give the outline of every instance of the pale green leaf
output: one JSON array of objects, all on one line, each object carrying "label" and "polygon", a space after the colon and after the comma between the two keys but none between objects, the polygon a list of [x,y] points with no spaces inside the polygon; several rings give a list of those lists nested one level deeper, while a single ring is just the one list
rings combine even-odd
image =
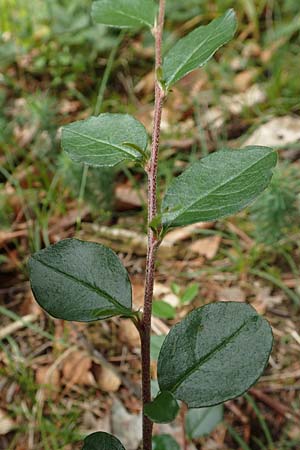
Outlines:
[{"label": "pale green leaf", "polygon": [[210,434],[214,429],[223,419],[223,415],[224,411],[223,404],[220,404],[212,407],[202,408],[192,408],[187,412],[185,421],[186,425],[186,432],[190,439],[197,439],[202,436]]},{"label": "pale green leaf", "polygon": [[181,226],[203,221],[209,221],[228,216],[241,210],[254,200],[267,186],[272,176],[272,169],[276,166],[277,156],[270,148],[255,146],[238,150],[220,150],[196,162],[172,182],[168,189],[162,204],[162,220],[164,231],[174,227]]},{"label": "pale green leaf", "polygon": [[63,127],[62,134],[62,144],[63,150],[67,152],[71,159],[75,161],[98,167],[113,166],[124,161],[132,161],[144,163],[146,158],[146,150],[148,142],[148,136],[144,126],[132,116],[125,114],[112,114],[107,113],[84,120],[75,122]]},{"label": "pale green leaf", "polygon": [[175,45],[167,54],[164,59],[163,66],[163,76],[166,87],[169,88],[179,80],[192,71],[204,65],[214,54],[219,48],[233,38],[237,27],[237,23],[234,10],[230,9],[221,17],[214,20],[206,26],[201,26],[190,33],[178,41]]},{"label": "pale green leaf", "polygon": [[176,399],[184,401],[190,408],[200,408],[215,405],[236,397],[242,394],[256,382],[263,372],[267,364],[272,347],[273,339],[272,331],[268,322],[256,313],[255,309],[247,304],[236,302],[220,302],[207,305],[193,311],[171,329],[164,342],[159,355],[158,364],[158,379],[160,390],[172,392]]},{"label": "pale green leaf", "polygon": [[173,306],[166,302],[162,300],[158,300],[153,302],[152,313],[155,316],[160,318],[169,319],[173,319],[176,315],[176,310]]},{"label": "pale green leaf", "polygon": [[180,297],[180,301],[182,304],[186,304],[191,302],[195,299],[198,294],[199,290],[199,285],[198,283],[194,283],[187,287],[183,293]]},{"label": "pale green leaf", "polygon": [[72,321],[87,322],[118,315],[132,316],[131,305],[132,299],[131,284],[126,270],[117,256],[112,250],[102,245],[90,242],[86,242],[75,239],[67,239],[36,253],[29,260],[29,271],[31,286],[37,302],[51,315],[56,318]]},{"label": "pale green leaf", "polygon": [[150,349],[151,359],[157,360],[159,355],[160,350],[166,336],[167,335],[151,335],[151,342]]},{"label": "pale green leaf", "polygon": [[133,28],[148,27],[152,28],[154,25],[157,7],[155,2],[152,0],[97,0],[92,5],[92,17],[95,23],[99,23],[120,28]]}]

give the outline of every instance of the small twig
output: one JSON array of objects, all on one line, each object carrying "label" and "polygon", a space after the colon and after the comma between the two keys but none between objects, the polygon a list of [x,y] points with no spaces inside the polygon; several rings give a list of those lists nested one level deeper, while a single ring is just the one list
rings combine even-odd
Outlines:
[{"label": "small twig", "polygon": [[11,323],[5,327],[0,330],[0,340],[21,329],[28,326],[28,324],[34,322],[38,319],[39,315],[40,314],[29,314],[25,316],[24,316],[15,322]]},{"label": "small twig", "polygon": [[257,389],[253,388],[249,391],[254,397],[255,397],[259,400],[282,416],[285,417],[289,418],[291,414],[291,411],[289,407],[283,404],[277,400],[271,397],[265,393]]}]

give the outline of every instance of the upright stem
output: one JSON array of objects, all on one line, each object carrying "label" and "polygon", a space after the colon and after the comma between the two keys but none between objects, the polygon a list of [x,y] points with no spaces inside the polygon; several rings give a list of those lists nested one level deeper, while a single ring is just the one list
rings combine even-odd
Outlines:
[{"label": "upright stem", "polygon": [[[158,238],[150,227],[150,223],[155,217],[157,213],[157,174],[162,110],[165,94],[158,80],[158,75],[162,65],[162,41],[165,11],[165,0],[160,0],[158,19],[154,30],[155,38],[155,70],[156,74],[155,89],[155,100],[154,119],[152,140],[151,157],[147,170],[148,176],[148,242],[146,268],[144,306],[144,311],[140,329],[141,335],[142,369],[142,388],[143,406],[151,400],[150,349],[151,321],[153,293],[155,264],[157,251],[159,244]],[[143,450],[152,450],[152,431],[153,423],[143,414]]]}]

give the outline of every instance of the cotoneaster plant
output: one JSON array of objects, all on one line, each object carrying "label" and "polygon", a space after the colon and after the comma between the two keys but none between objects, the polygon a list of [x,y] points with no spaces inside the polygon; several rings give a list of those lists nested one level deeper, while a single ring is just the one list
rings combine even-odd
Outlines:
[{"label": "cotoneaster plant", "polygon": [[[160,392],[152,400],[150,385],[150,341],[153,288],[157,250],[168,230],[202,221],[210,221],[225,217],[240,211],[255,199],[269,184],[278,156],[268,147],[253,146],[242,149],[221,149],[195,162],[170,184],[159,208],[157,202],[157,176],[161,118],[164,101],[172,92],[173,85],[190,72],[204,65],[220,47],[233,38],[237,25],[234,11],[230,10],[207,25],[198,27],[179,41],[162,57],[162,43],[166,0],[159,0],[158,4],[153,0],[98,0],[92,4],[92,17],[95,22],[117,27],[139,29],[147,26],[152,32],[155,42],[155,98],[153,130],[151,148],[146,130],[138,120],[128,114],[102,114],[64,126],[62,134],[62,147],[73,161],[96,167],[110,167],[129,161],[143,167],[148,177],[148,248],[146,264],[144,306],[142,312],[132,309],[132,289],[128,274],[115,253],[105,246],[75,239],[66,239],[33,255],[29,262],[30,281],[36,301],[53,317],[69,321],[90,322],[117,316],[131,319],[139,331],[141,342],[143,425],[142,450],[151,450],[153,422],[165,423],[174,420],[179,410],[179,401],[184,402],[188,408],[201,408],[219,404],[242,394],[257,381],[267,365],[273,342],[271,327],[252,307],[244,303],[224,302],[208,304],[193,311],[171,329],[162,346],[158,360],[157,376]],[[124,450],[122,443],[114,436],[99,431],[85,438],[83,450]]]}]

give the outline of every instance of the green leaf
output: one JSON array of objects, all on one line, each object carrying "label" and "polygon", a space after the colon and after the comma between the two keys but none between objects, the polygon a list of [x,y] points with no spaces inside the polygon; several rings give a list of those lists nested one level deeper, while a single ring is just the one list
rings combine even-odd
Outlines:
[{"label": "green leaf", "polygon": [[273,342],[272,330],[268,322],[256,313],[252,307],[244,303],[232,302],[221,302],[207,305],[195,310],[185,317],[183,321],[172,328],[166,338],[160,352],[158,362],[158,380],[161,391],[168,391],[173,393],[176,399],[184,401],[189,407],[196,408],[215,405],[238,396],[242,394],[257,381],[267,365]]},{"label": "green leaf", "polygon": [[172,393],[164,391],[160,393],[152,402],[145,404],[144,409],[145,415],[152,421],[156,423],[168,423],[173,421],[176,417],[179,411],[179,406],[175,398]]},{"label": "green leaf", "polygon": [[192,71],[204,65],[214,54],[219,48],[233,38],[237,27],[237,23],[234,10],[230,9],[221,17],[214,20],[206,26],[201,26],[193,31],[183,38],[179,40],[171,50],[167,54],[163,63],[163,69],[164,83],[168,89],[179,80]]},{"label": "green leaf", "polygon": [[162,220],[164,233],[170,228],[187,225],[198,222],[215,220],[232,214],[241,210],[254,200],[267,186],[272,176],[272,168],[276,167],[277,155],[270,148],[257,146],[236,150],[224,149],[211,154],[196,162],[172,182],[168,189],[162,204]]},{"label": "green leaf", "polygon": [[115,315],[123,315],[128,316],[132,314],[131,309],[132,297],[131,284],[126,270],[115,253],[107,247],[99,244],[72,239],[67,239],[34,254],[29,261],[29,271],[31,286],[37,302],[53,317],[71,321],[87,322],[105,318]]},{"label": "green leaf", "polygon": [[173,319],[176,315],[176,311],[174,307],[166,302],[161,300],[158,300],[153,302],[153,306],[152,311],[153,315],[160,318],[171,319]]},{"label": "green leaf", "polygon": [[180,450],[180,448],[178,444],[174,439],[173,437],[167,434],[163,434],[161,435],[157,435],[153,437],[152,442],[152,450]]},{"label": "green leaf", "polygon": [[82,450],[125,450],[125,449],[119,440],[115,437],[107,433],[103,432],[97,432],[92,434],[85,438],[84,443]]},{"label": "green leaf", "polygon": [[92,17],[95,23],[99,23],[120,28],[138,28],[146,26],[152,28],[154,25],[157,7],[153,0],[97,0],[92,5]]},{"label": "green leaf", "polygon": [[72,160],[97,167],[114,166],[124,161],[134,161],[143,164],[147,158],[146,150],[148,142],[148,136],[144,126],[132,116],[125,114],[113,114],[105,113],[98,116],[93,116],[86,120],[78,121],[63,127],[62,134],[62,148],[69,155]]},{"label": "green leaf", "polygon": [[197,283],[193,284],[191,284],[184,292],[180,298],[180,302],[183,304],[189,303],[193,301],[198,294],[199,290],[199,284]]},{"label": "green leaf", "polygon": [[224,411],[223,404],[212,407],[206,408],[193,408],[188,411],[186,415],[186,433],[190,439],[197,439],[202,436],[210,434],[219,423],[223,421],[223,417]]},{"label": "green leaf", "polygon": [[151,359],[156,360],[158,360],[159,353],[162,345],[165,339],[166,335],[151,335],[151,343],[150,347]]},{"label": "green leaf", "polygon": [[174,282],[172,282],[171,285],[171,289],[173,293],[177,296],[181,295],[180,294],[180,286]]}]

